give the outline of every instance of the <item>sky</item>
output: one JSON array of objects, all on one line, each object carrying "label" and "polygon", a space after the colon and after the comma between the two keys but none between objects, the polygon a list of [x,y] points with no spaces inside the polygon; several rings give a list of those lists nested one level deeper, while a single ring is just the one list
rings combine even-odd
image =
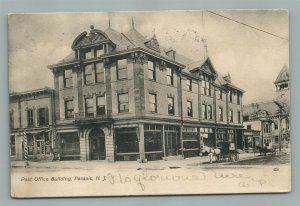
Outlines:
[{"label": "sky", "polygon": [[194,60],[199,60],[203,58],[203,45],[200,38],[207,38],[208,54],[214,66],[220,75],[230,74],[233,83],[245,91],[243,98],[243,104],[273,99],[275,95],[275,89],[274,82],[279,72],[284,65],[289,66],[289,38],[288,14],[286,10],[215,10],[214,12],[277,35],[286,39],[281,39],[236,23],[212,14],[206,11],[179,11],[149,12],[121,12],[99,13],[54,13],[32,14],[15,14],[9,16],[9,83],[10,91],[17,92],[40,88],[47,86],[53,88],[53,75],[47,66],[56,63],[72,52],[71,47],[73,41],[81,32],[90,30],[90,25],[94,25],[95,29],[105,30],[108,26],[109,17],[113,29],[126,33],[131,27],[133,18],[135,28],[146,37],[151,37],[155,34],[159,44],[167,48],[171,47],[178,52]]}]

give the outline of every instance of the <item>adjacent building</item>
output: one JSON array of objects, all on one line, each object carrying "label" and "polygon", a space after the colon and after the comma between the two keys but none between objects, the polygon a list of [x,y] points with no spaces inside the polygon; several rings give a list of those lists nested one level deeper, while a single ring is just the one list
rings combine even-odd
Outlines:
[{"label": "adjacent building", "polygon": [[287,147],[290,141],[290,91],[289,74],[289,70],[287,66],[284,66],[278,75],[274,83],[276,90],[276,96],[273,100],[262,102],[253,103],[244,106],[244,111],[243,115],[245,132],[244,131],[245,143],[245,147],[248,149],[252,149],[256,146],[270,146],[274,147],[279,148]]},{"label": "adjacent building", "polygon": [[[105,160],[110,161],[137,160],[141,162],[170,158],[199,156],[203,145],[218,147],[218,142],[225,141],[234,142],[237,148],[244,149],[243,126],[243,116],[242,97],[244,92],[232,82],[229,74],[225,76],[219,75],[210,58],[206,57],[199,61],[192,60],[171,48],[165,48],[157,41],[155,34],[147,40],[133,25],[127,33],[119,33],[110,26],[104,31],[96,29],[92,26],[89,32],[83,32],[75,38],[71,47],[73,52],[59,62],[47,67],[53,72],[54,80],[54,91],[50,90],[49,103],[49,123],[45,128],[50,139],[51,150],[60,152],[60,160]],[[24,123],[15,127],[25,129],[29,133],[34,131],[30,130],[27,122],[31,114],[24,112],[23,118],[18,119]],[[35,142],[34,154],[38,154],[39,148]],[[16,129],[18,138],[21,143],[21,133]],[[35,124],[38,135],[40,126]],[[17,107],[18,103],[14,106],[11,100],[11,108]],[[21,107],[20,111],[28,111]]]},{"label": "adjacent building", "polygon": [[24,131],[27,135],[28,149],[28,156],[30,160],[41,160],[52,159],[52,148],[54,148],[54,127],[55,123],[54,112],[54,90],[47,88],[39,89],[23,92],[10,93],[9,97],[10,101],[10,130],[11,128],[10,137],[10,155],[12,160],[22,160],[24,157]]}]

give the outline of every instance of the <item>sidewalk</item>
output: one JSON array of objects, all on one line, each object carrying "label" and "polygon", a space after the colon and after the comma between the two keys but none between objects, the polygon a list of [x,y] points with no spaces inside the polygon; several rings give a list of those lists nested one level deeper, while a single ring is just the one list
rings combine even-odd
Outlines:
[{"label": "sidewalk", "polygon": [[[208,156],[197,157],[193,157],[184,159],[175,160],[171,160],[165,161],[167,160],[150,161],[147,163],[139,163],[135,161],[128,161],[108,162],[104,160],[88,161],[47,161],[33,162],[29,161],[29,168],[60,169],[86,169],[91,170],[99,168],[97,167],[105,168],[110,169],[108,168],[117,169],[115,168],[124,169],[140,169],[144,168],[156,170],[161,170],[171,168],[191,167],[192,166],[210,165]],[[259,153],[240,153],[238,161],[242,160],[260,158]],[[11,168],[25,167],[25,161],[11,161]],[[211,165],[217,166],[218,165],[225,165],[232,162],[227,162],[221,161],[223,162],[215,162]]]}]

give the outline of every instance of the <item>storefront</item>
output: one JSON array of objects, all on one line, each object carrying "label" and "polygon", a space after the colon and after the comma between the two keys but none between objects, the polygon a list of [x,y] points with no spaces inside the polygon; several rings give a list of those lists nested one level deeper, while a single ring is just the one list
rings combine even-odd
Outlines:
[{"label": "storefront", "polygon": [[183,141],[183,148],[184,156],[185,158],[199,156],[200,152],[200,144],[199,140],[198,129],[195,127],[183,127],[182,131]]},{"label": "storefront", "polygon": [[80,146],[78,132],[60,132],[62,133],[57,133],[58,141],[56,146],[57,146],[60,152],[60,160],[79,160],[80,158]]},{"label": "storefront", "polygon": [[146,159],[149,161],[156,160],[160,160],[162,159],[164,155],[163,148],[163,138],[162,125],[150,124],[145,124],[144,127],[144,131],[145,153]]},{"label": "storefront", "polygon": [[115,144],[116,160],[119,161],[136,161],[139,157],[139,146],[138,133],[138,129],[137,127],[134,127],[130,128],[124,128],[116,129]]},{"label": "storefront", "polygon": [[200,137],[201,145],[207,146],[210,147],[215,147],[215,135],[212,128],[205,128],[201,127],[200,130]]}]

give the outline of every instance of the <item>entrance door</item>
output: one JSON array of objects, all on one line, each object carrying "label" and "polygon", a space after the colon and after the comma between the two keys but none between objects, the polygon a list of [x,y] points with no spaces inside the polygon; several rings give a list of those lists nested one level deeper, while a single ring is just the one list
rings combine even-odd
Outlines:
[{"label": "entrance door", "polygon": [[166,143],[166,155],[169,156],[173,156],[178,155],[178,151],[180,147],[180,143],[178,134],[176,133],[178,132],[167,132],[165,133]]},{"label": "entrance door", "polygon": [[36,147],[37,155],[41,155],[44,154],[44,140],[37,140],[36,143]]},{"label": "entrance door", "polygon": [[104,160],[106,159],[105,144],[105,137],[104,132],[100,129],[93,129],[90,134],[89,140],[90,150],[90,160]]}]

